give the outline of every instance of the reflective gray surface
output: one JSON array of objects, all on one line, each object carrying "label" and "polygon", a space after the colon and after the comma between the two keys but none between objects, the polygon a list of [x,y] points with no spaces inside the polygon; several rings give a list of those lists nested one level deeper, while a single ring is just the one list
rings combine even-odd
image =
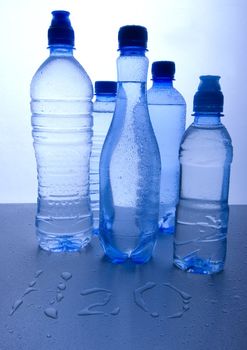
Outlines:
[{"label": "reflective gray surface", "polygon": [[104,257],[96,236],[88,247],[80,253],[48,253],[38,248],[34,229],[35,205],[0,205],[1,239],[0,270],[0,350],[69,349],[73,350],[150,349],[165,349],[169,350],[192,349],[239,350],[246,349],[245,335],[247,330],[247,237],[246,233],[247,221],[247,206],[232,206],[230,212],[227,259],[224,273],[213,276],[205,276],[189,274],[176,269],[172,264],[172,237],[162,237],[158,241],[153,259],[145,265],[111,265]]}]

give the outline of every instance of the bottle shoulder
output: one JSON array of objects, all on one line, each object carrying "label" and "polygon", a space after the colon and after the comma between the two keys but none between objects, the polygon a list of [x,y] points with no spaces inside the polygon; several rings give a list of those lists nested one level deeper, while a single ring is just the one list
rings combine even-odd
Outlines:
[{"label": "bottle shoulder", "polygon": [[[214,156],[218,153],[228,153],[228,157],[231,163],[233,150],[231,138],[227,130],[223,124],[219,124],[214,126],[209,127],[205,126],[195,126],[194,123],[189,126],[185,132],[181,142],[180,153],[181,154],[198,154],[198,156],[203,155],[209,157]],[[204,151],[207,150],[207,152]]]},{"label": "bottle shoulder", "polygon": [[77,60],[72,56],[49,56],[41,65],[33,76],[31,83],[31,98],[48,98],[52,95],[55,98],[63,94],[76,98],[82,95],[92,99],[93,95],[93,88],[91,80],[85,70]]},{"label": "bottle shoulder", "polygon": [[148,104],[153,104],[164,105],[162,104],[169,105],[182,105],[186,106],[186,102],[183,96],[182,95],[176,88],[172,87],[152,86],[147,92],[147,93]]}]

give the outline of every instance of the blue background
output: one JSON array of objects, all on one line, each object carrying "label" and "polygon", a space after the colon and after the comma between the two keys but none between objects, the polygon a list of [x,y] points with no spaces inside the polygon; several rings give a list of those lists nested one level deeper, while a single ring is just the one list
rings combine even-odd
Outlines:
[{"label": "blue background", "polygon": [[[0,77],[1,108],[0,117],[0,202],[36,202],[37,185],[36,178],[36,166],[32,144],[29,101],[29,89],[31,78],[39,66],[48,57],[47,42],[47,30],[50,24],[52,10],[63,9],[70,11],[72,24],[75,31],[76,49],[75,56],[84,67],[92,80],[116,80],[117,34],[120,26],[128,24],[138,24],[146,26],[149,34],[148,53],[150,63],[155,60],[174,60],[176,64],[176,77],[175,86],[184,96],[187,102],[187,127],[192,121],[192,101],[199,82],[199,75],[214,74],[221,76],[221,84],[225,99],[224,117],[223,122],[231,135],[234,147],[234,160],[232,169],[229,200],[231,204],[247,204],[247,164],[246,149],[247,140],[246,91],[247,71],[246,36],[247,32],[246,17],[247,3],[243,0],[175,0],[171,1],[157,0],[130,0],[118,1],[108,0],[82,1],[14,0],[0,3],[1,17],[0,26],[1,54]],[[148,87],[151,85],[149,68]]]}]

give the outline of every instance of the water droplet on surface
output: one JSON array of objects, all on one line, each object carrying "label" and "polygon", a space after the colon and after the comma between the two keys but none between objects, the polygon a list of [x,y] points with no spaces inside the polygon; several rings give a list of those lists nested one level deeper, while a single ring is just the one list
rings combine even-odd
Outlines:
[{"label": "water droplet on surface", "polygon": [[189,304],[190,303],[190,299],[185,300],[187,299],[183,299],[183,304]]},{"label": "water droplet on surface", "polygon": [[157,312],[152,312],[151,315],[154,319],[155,318],[159,317],[159,313]]},{"label": "water droplet on surface", "polygon": [[134,295],[134,300],[137,306],[141,308],[143,311],[148,312],[148,308],[143,298],[143,293],[150,289],[154,288],[157,285],[153,282],[147,282],[146,284],[136,289],[135,288]]},{"label": "water droplet on surface", "polygon": [[66,288],[66,287],[65,283],[61,282],[60,282],[57,287],[59,290],[65,290]]},{"label": "water droplet on surface", "polygon": [[51,299],[53,300],[50,300],[49,304],[51,305],[55,303],[55,299]]},{"label": "water droplet on surface", "polygon": [[116,316],[114,315],[118,315],[120,312],[120,307],[115,307],[117,308],[113,309],[113,312],[112,310],[110,314]]},{"label": "water droplet on surface", "polygon": [[59,302],[64,298],[64,295],[60,292],[59,291],[56,295],[56,299],[58,303]]},{"label": "water droplet on surface", "polygon": [[44,310],[45,315],[51,318],[56,319],[57,319],[58,315],[57,311],[56,309],[52,307],[49,307]]},{"label": "water droplet on surface", "polygon": [[35,277],[36,278],[38,278],[43,272],[43,270],[38,270],[37,272],[36,270]]},{"label": "water droplet on surface", "polygon": [[22,299],[17,299],[13,305],[9,315],[12,316],[18,308],[22,305],[23,301]]},{"label": "water droplet on surface", "polygon": [[52,336],[49,334],[46,335],[47,338],[51,338]]},{"label": "water droplet on surface", "polygon": [[80,294],[83,296],[96,293],[102,292],[111,293],[111,291],[106,289],[100,288],[95,288],[97,287],[93,288],[87,289],[81,292]]},{"label": "water droplet on surface", "polygon": [[[94,308],[99,306],[103,306],[107,304],[110,300],[112,295],[111,292],[107,291],[107,295],[102,302],[95,303],[88,306],[78,312],[79,317],[80,316],[84,316],[95,315],[104,314],[104,312],[103,311],[91,310]],[[90,290],[86,290],[87,294],[82,294],[81,292],[81,295],[87,295],[92,293],[95,293],[96,288],[92,288],[94,289],[91,289],[91,293],[88,291]],[[104,292],[107,290],[103,290]],[[99,290],[99,288],[96,289]],[[106,314],[107,316],[109,315],[107,314]],[[100,291],[102,291],[101,289]]]},{"label": "water droplet on surface", "polygon": [[34,280],[29,283],[29,287],[33,287],[37,282],[38,281]]},{"label": "water droplet on surface", "polygon": [[61,275],[62,278],[66,281],[67,281],[72,278],[72,274],[69,272],[63,272]]},{"label": "water droplet on surface", "polygon": [[30,287],[26,289],[23,295],[23,297],[26,295],[32,293],[30,292],[38,291],[38,289],[31,287]]},{"label": "water droplet on surface", "polygon": [[164,285],[176,291],[184,300],[188,300],[192,298],[192,296],[185,292],[179,289],[173,285],[169,283],[164,283]]},{"label": "water droplet on surface", "polygon": [[168,318],[181,318],[183,316],[183,312],[178,312],[172,315],[168,316]]},{"label": "water droplet on surface", "polygon": [[184,311],[188,311],[190,308],[191,307],[187,304],[188,305],[183,305],[183,309]]},{"label": "water droplet on surface", "polygon": [[104,312],[102,311],[97,311],[89,310],[93,307],[97,306],[99,305],[93,304],[79,311],[78,314],[80,316],[86,316],[95,315],[104,314]]}]

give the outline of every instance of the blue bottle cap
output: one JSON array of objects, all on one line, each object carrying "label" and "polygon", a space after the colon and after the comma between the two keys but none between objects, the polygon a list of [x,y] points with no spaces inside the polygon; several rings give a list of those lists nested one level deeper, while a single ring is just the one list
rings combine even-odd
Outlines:
[{"label": "blue bottle cap", "polygon": [[118,34],[119,49],[123,48],[124,47],[139,47],[145,49],[147,48],[147,44],[148,36],[147,30],[145,27],[137,25],[127,25],[120,28]]},{"label": "blue bottle cap", "polygon": [[117,83],[114,81],[96,81],[95,84],[95,93],[96,95],[103,94],[111,94],[116,95],[117,89]]},{"label": "blue bottle cap", "polygon": [[58,45],[58,44],[74,46],[74,31],[71,25],[71,23],[69,17],[70,13],[67,11],[53,11],[52,13],[53,17],[51,23],[51,24],[48,30],[48,44],[49,46],[54,45]]},{"label": "blue bottle cap", "polygon": [[158,79],[162,79],[166,78],[174,80],[175,70],[175,63],[172,61],[154,61],[152,65],[152,70],[151,68],[153,80]]},{"label": "blue bottle cap", "polygon": [[206,76],[200,76],[200,83],[197,91],[194,97],[193,108],[194,112],[219,112],[219,113],[223,112],[223,108],[224,98],[221,89],[219,81],[221,76],[204,75]]}]

